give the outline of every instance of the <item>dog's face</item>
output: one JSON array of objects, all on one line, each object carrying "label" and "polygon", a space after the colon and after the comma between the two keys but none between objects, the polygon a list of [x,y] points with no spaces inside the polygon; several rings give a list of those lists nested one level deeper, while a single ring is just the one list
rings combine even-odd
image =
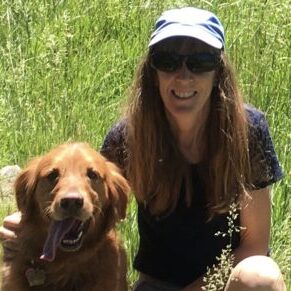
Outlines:
[{"label": "dog's face", "polygon": [[[41,258],[50,261],[54,259],[57,247],[64,251],[76,251],[82,246],[83,238],[88,230],[95,228],[91,225],[97,224],[99,220],[104,219],[104,215],[110,215],[111,228],[116,221],[125,217],[127,201],[127,195],[129,187],[126,181],[121,175],[116,166],[109,162],[87,144],[81,143],[61,145],[54,149],[44,156],[34,159],[20,174],[16,180],[15,186],[17,203],[19,209],[23,215],[23,219],[30,220],[36,219],[48,229],[48,233]],[[112,209],[110,213],[104,214],[108,209]]]}]

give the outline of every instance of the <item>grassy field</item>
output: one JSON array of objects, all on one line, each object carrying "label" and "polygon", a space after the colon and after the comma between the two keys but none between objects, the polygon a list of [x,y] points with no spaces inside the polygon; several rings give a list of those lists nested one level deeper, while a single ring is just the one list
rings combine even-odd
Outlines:
[{"label": "grassy field", "polygon": [[[272,253],[283,271],[289,290],[291,290],[291,201],[291,158],[290,154],[291,134],[291,23],[291,0],[278,1],[272,0],[256,1],[250,0],[236,1],[122,0],[46,0],[2,0],[0,4],[0,121],[0,167],[9,164],[24,165],[27,159],[44,152],[55,145],[68,140],[79,140],[86,141],[99,148],[106,133],[112,124],[119,118],[136,66],[146,49],[151,29],[155,20],[161,11],[171,7],[190,5],[206,8],[218,14],[225,27],[226,33],[226,50],[234,64],[239,77],[239,81],[247,102],[251,103],[265,112],[270,126],[274,143],[285,173],[285,178],[273,188]],[[133,281],[136,275],[131,266],[138,239],[135,217],[136,209],[133,201],[129,208],[127,220],[120,226],[129,255],[129,281]],[[2,203],[1,218],[12,209],[6,203]]]}]

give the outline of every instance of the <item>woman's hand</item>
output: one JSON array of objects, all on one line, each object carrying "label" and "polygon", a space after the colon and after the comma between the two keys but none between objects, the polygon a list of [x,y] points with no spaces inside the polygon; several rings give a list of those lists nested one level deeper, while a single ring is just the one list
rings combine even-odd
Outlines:
[{"label": "woman's hand", "polygon": [[21,218],[21,214],[20,212],[16,212],[6,217],[5,217],[3,222],[3,226],[0,227],[0,240],[2,244],[4,252],[3,253],[3,260],[6,261],[13,260],[16,255],[19,249],[19,246],[17,240],[17,231],[18,231]]}]

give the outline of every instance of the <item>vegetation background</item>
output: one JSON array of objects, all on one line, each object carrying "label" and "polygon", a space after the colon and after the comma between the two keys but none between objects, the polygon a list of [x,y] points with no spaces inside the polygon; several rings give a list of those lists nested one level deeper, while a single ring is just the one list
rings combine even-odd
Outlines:
[{"label": "vegetation background", "polygon": [[[285,173],[285,178],[273,187],[272,255],[281,267],[288,285],[286,289],[291,290],[291,198],[290,194],[291,168],[290,149],[291,129],[291,0],[260,0],[224,1],[136,0],[1,0],[0,7],[0,167],[10,164],[24,165],[28,159],[46,151],[54,145],[70,140],[87,141],[98,149],[107,131],[120,116],[136,66],[146,50],[148,41],[154,22],[163,10],[174,7],[195,6],[208,9],[216,13],[223,22],[226,33],[226,51],[230,56],[239,77],[239,81],[247,102],[251,103],[266,113],[277,152]],[[136,209],[134,201],[130,204],[127,220],[120,226],[129,255],[129,279],[132,283],[136,276],[131,266],[138,240],[135,217]],[[13,201],[1,201],[1,218],[13,209]]]}]

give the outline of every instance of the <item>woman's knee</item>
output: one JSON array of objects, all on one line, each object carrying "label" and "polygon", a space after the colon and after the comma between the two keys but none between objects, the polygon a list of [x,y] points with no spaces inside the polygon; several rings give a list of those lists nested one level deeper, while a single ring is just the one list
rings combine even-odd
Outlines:
[{"label": "woman's knee", "polygon": [[245,259],[238,264],[233,270],[227,283],[227,285],[225,290],[229,291],[250,290],[281,291],[285,291],[286,287],[282,275],[278,266],[270,257],[262,256],[253,256]]}]

